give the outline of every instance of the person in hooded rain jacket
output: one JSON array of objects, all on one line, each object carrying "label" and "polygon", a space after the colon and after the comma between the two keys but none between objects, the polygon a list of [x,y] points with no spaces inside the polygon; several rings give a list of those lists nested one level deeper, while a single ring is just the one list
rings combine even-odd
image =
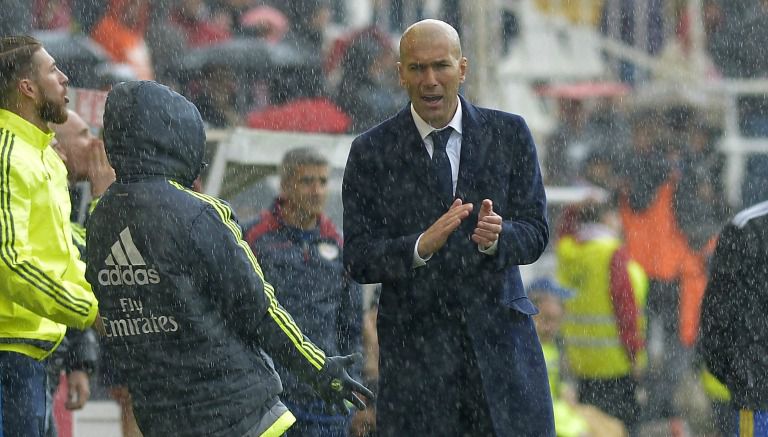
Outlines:
[{"label": "person in hooded rain jacket", "polygon": [[371,397],[370,391],[350,378],[345,369],[354,362],[354,356],[330,357],[309,340],[275,298],[275,289],[265,280],[260,265],[242,236],[241,229],[227,203],[189,189],[202,170],[205,139],[202,118],[194,105],[177,93],[150,80],[119,83],[108,95],[104,116],[104,136],[107,155],[117,177],[95,208],[87,226],[87,277],[103,300],[104,344],[128,387],[133,400],[136,419],[144,436],[272,436],[281,434],[296,420],[280,400],[281,382],[273,366],[272,357],[307,379],[326,401],[345,411],[345,399],[365,407],[352,391]]}]

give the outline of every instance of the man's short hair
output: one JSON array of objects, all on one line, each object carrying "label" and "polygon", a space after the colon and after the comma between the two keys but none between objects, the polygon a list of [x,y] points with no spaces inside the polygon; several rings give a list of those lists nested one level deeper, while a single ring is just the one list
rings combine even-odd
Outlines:
[{"label": "man's short hair", "polygon": [[319,166],[328,166],[328,161],[326,157],[315,149],[308,147],[302,147],[300,148],[292,149],[285,154],[282,161],[280,174],[282,178],[290,177],[294,174],[297,167],[306,165]]},{"label": "man's short hair", "polygon": [[6,107],[9,99],[12,95],[14,87],[19,80],[31,74],[32,70],[32,57],[42,46],[41,42],[30,36],[11,36],[0,38],[0,107]]}]

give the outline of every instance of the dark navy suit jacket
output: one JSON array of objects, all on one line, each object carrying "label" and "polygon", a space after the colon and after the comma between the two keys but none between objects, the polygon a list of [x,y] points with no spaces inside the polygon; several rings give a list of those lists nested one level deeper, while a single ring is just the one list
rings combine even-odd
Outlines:
[{"label": "dark navy suit jacket", "polygon": [[[461,98],[463,112],[461,152],[456,197],[474,204],[474,211],[423,267],[413,269],[414,245],[421,234],[450,207],[439,194],[435,176],[430,174],[430,159],[407,106],[392,118],[354,139],[343,178],[345,264],[354,279],[362,283],[382,283],[378,320],[381,390],[378,403],[379,429],[383,436],[434,429],[419,423],[439,419],[439,403],[429,398],[450,389],[454,382],[442,380],[444,367],[450,367],[454,357],[440,355],[452,349],[440,345],[454,341],[455,328],[432,323],[438,306],[461,307],[476,360],[496,436],[554,436],[551,402],[542,351],[530,317],[537,311],[525,294],[517,265],[533,263],[547,246],[546,200],[534,144],[523,118],[512,114],[476,107]],[[496,255],[484,255],[470,238],[477,223],[477,213],[484,198],[492,199],[494,211],[504,218]]]}]

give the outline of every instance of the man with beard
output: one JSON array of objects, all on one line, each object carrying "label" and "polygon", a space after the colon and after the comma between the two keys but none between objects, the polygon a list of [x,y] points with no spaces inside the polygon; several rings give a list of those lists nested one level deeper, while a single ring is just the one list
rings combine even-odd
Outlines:
[{"label": "man with beard", "polygon": [[0,211],[0,351],[0,436],[42,436],[45,424],[45,367],[42,361],[54,351],[64,337],[67,326],[82,330],[92,325],[96,319],[98,304],[84,276],[84,268],[72,239],[66,167],[50,145],[53,135],[48,123],[64,123],[67,119],[67,77],[58,69],[54,60],[36,39],[25,36],[0,38]]}]

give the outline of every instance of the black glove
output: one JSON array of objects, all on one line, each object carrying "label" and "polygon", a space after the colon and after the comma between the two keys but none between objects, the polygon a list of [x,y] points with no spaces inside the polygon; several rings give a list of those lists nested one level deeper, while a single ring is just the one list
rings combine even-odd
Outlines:
[{"label": "black glove", "polygon": [[362,360],[362,355],[358,353],[350,355],[326,357],[325,364],[322,369],[311,377],[311,384],[320,397],[336,412],[343,414],[348,414],[349,410],[343,401],[348,400],[359,409],[365,409],[367,404],[354,393],[358,393],[369,399],[373,399],[374,395],[370,390],[357,381],[351,378],[346,370]]}]

